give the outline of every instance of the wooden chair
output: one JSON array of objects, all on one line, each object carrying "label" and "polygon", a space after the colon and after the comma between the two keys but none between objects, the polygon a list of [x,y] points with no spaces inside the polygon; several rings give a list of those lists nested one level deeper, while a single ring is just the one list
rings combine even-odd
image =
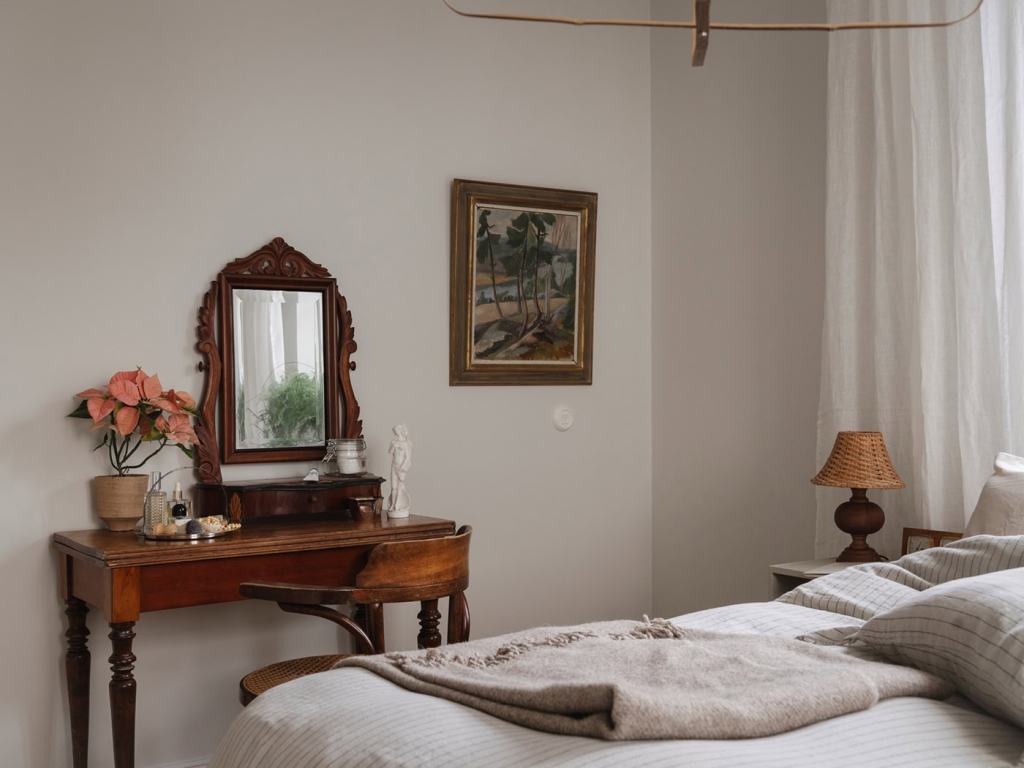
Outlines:
[{"label": "wooden chair", "polygon": [[[468,569],[471,526],[462,526],[455,535],[438,538],[381,543],[373,548],[365,565],[359,572],[352,587],[317,586],[268,582],[250,582],[239,585],[242,597],[274,601],[284,611],[321,617],[339,625],[352,636],[358,653],[385,653],[383,604],[420,601],[418,644],[420,648],[441,646],[439,599],[447,597],[449,601],[447,636],[449,644],[469,640],[470,622],[468,604],[464,593],[468,586]],[[245,706],[261,693],[275,686],[308,674],[328,670],[349,654],[332,654],[281,661],[247,674],[240,682],[240,699]],[[355,619],[328,605],[349,605],[355,608]]]}]

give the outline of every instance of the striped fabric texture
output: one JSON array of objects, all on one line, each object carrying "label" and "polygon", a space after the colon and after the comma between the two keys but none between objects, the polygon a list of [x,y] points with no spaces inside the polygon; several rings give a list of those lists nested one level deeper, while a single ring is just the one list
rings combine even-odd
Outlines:
[{"label": "striped fabric texture", "polygon": [[1024,536],[1000,536],[980,535],[958,541],[945,547],[933,548],[910,554],[890,563],[872,563],[851,567],[814,580],[778,598],[780,602],[826,611],[864,620],[894,608],[905,601],[915,598],[922,591],[950,581],[1005,570],[1024,567]]},{"label": "striped fabric texture", "polygon": [[900,663],[914,666],[943,678],[957,686],[958,690],[988,712],[1024,727],[1024,568],[987,574],[941,584],[869,620],[851,636],[850,642],[863,643]]},{"label": "striped fabric texture", "polygon": [[273,689],[253,702],[230,728],[208,768],[588,768],[865,768],[1014,768],[1024,749],[1024,731],[970,708],[946,702],[915,698],[890,699],[866,710],[768,738],[725,741],[660,741],[612,742],[550,734],[526,729],[443,699],[408,692],[362,669],[342,669],[313,675]]},{"label": "striped fabric texture", "polygon": [[[257,699],[233,722],[209,768],[410,768],[430,765],[457,768],[616,768],[623,765],[638,768],[845,768],[880,765],[889,768],[1015,768],[1024,750],[1024,730],[984,714],[964,700],[891,699],[867,710],[767,738],[726,741],[646,741],[615,743],[543,733],[520,727],[446,700],[406,691],[362,669],[340,669],[307,677],[271,690]],[[783,603],[732,605],[672,619],[683,626],[720,631],[795,636],[836,626],[861,625],[848,617]]]},{"label": "striped fabric texture", "polygon": [[795,638],[808,634],[831,629],[840,623],[845,627],[857,628],[863,623],[857,619],[838,617],[836,613],[777,602],[729,605],[678,616],[670,621],[685,628],[727,633],[751,634]]}]

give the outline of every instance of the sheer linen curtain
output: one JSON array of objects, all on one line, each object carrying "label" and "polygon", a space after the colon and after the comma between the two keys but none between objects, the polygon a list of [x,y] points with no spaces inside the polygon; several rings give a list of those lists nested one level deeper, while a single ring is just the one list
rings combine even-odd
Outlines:
[{"label": "sheer linen curtain", "polygon": [[[904,525],[962,531],[998,451],[1024,452],[1024,62],[1024,4],[1018,0],[987,0],[981,15],[948,30],[848,32],[830,36],[829,68],[825,326],[818,426],[819,467],[840,430],[881,430],[907,489],[868,493],[887,511],[886,527],[870,541],[884,555],[897,556]],[[829,0],[831,19],[948,17],[964,13],[975,0]],[[816,556],[835,556],[847,539],[833,524],[834,509],[850,492],[820,488],[817,498]]]}]

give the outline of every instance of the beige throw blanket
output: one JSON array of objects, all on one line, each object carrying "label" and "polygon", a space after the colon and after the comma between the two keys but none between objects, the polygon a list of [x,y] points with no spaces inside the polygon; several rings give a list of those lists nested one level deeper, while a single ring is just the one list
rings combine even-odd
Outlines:
[{"label": "beige throw blanket", "polygon": [[882,699],[899,696],[945,697],[953,693],[947,683],[915,669],[893,665],[838,649],[822,648],[786,638],[724,634],[684,629],[657,618],[645,622],[621,621],[535,630],[422,651],[351,657],[337,665],[363,667],[409,690],[445,698],[520,725],[552,733],[615,740],[644,739],[725,739],[769,736],[843,714],[866,709]]}]

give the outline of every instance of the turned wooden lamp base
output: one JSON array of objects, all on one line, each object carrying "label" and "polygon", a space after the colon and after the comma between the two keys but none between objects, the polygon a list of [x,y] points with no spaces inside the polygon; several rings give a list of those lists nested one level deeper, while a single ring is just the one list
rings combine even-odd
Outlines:
[{"label": "turned wooden lamp base", "polygon": [[835,512],[835,523],[839,529],[852,536],[852,542],[837,558],[837,562],[875,562],[885,559],[866,543],[867,536],[876,533],[883,527],[885,520],[884,512],[878,505],[868,500],[865,489],[852,489],[851,499],[838,507]]}]

